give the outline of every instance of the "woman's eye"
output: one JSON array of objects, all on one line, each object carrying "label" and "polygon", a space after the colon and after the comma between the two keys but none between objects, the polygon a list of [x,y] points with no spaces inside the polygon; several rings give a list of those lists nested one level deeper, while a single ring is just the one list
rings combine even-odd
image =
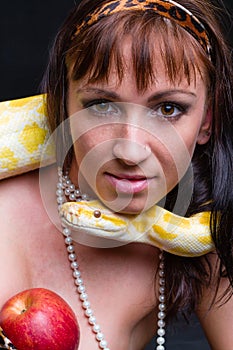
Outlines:
[{"label": "woman's eye", "polygon": [[160,104],[157,108],[153,110],[152,114],[162,118],[170,120],[177,119],[184,113],[184,108],[173,103],[162,103],[164,104]]},{"label": "woman's eye", "polygon": [[91,107],[94,109],[95,107],[96,111],[100,112],[104,112],[105,113],[110,111],[111,109],[111,107],[109,103],[99,103],[101,104],[97,104]]},{"label": "woman's eye", "polygon": [[95,114],[96,115],[104,116],[107,115],[112,115],[119,114],[119,109],[114,103],[102,101],[103,102],[93,102],[87,106],[88,110]]},{"label": "woman's eye", "polygon": [[170,116],[174,115],[175,112],[176,114],[176,107],[172,105],[164,105],[162,106],[161,107],[161,113],[164,115],[166,115]]}]

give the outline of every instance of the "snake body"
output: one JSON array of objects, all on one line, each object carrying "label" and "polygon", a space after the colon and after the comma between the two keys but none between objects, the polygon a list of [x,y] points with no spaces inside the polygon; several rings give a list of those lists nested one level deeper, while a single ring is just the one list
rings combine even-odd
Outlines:
[{"label": "snake body", "polygon": [[20,174],[32,170],[37,169],[40,165],[42,153],[44,166],[55,162],[55,148],[53,143],[48,143],[50,135],[45,110],[46,95],[37,95],[30,97],[8,101],[0,102],[0,179]]},{"label": "snake body", "polygon": [[[209,224],[210,214],[207,212],[200,213],[188,218],[179,217],[157,206],[153,207],[147,211],[136,216],[130,215],[123,215],[114,213],[105,207],[98,201],[88,201],[90,202],[67,203],[62,205],[61,212],[62,219],[75,230],[81,230],[90,235],[127,243],[134,241],[156,246],[165,250],[173,254],[184,256],[197,256],[205,254],[214,249],[213,243],[211,239]],[[50,135],[45,111],[46,95],[39,95],[21,99],[3,102],[0,103],[0,179],[24,173],[28,171],[41,167],[41,158],[43,154],[43,165],[51,164],[55,162],[55,148],[53,142],[48,142]],[[96,210],[101,213],[100,217],[95,217]]]},{"label": "snake body", "polygon": [[213,244],[211,239],[209,226],[210,216],[210,212],[202,212],[187,218],[176,215],[156,205],[145,212],[138,215],[127,215],[114,213],[103,205],[97,200],[91,201],[69,202],[63,204],[60,209],[60,214],[63,222],[74,230],[82,230],[87,234],[117,241],[124,243],[136,242],[148,244],[158,247],[166,251],[176,255],[190,257],[203,255],[213,250]]}]

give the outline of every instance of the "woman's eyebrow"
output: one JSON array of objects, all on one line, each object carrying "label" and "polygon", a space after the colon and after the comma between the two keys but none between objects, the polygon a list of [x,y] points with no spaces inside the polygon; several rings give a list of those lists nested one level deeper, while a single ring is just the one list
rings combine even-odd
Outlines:
[{"label": "woman's eyebrow", "polygon": [[155,100],[162,99],[162,98],[174,95],[180,94],[194,97],[196,98],[197,96],[195,92],[189,91],[182,89],[174,89],[172,90],[168,89],[163,91],[157,92],[153,94],[148,98],[148,102],[153,102]]},{"label": "woman's eyebrow", "polygon": [[[196,98],[197,96],[195,92],[182,89],[168,89],[166,90],[165,90],[153,93],[152,95],[147,98],[149,99],[147,99],[149,103],[154,101],[160,99],[170,96],[180,94],[194,97]],[[77,90],[77,93],[90,93],[101,96],[104,96],[111,99],[116,100],[120,100],[124,97],[116,93],[116,92],[98,88],[94,87],[88,87],[86,88],[82,88]]]},{"label": "woman's eyebrow", "polygon": [[88,87],[89,88],[85,88],[79,89],[78,88],[77,93],[92,93],[96,95],[100,95],[103,96],[103,95],[112,99],[118,99],[122,98],[116,93],[112,91],[108,91],[103,89]]}]

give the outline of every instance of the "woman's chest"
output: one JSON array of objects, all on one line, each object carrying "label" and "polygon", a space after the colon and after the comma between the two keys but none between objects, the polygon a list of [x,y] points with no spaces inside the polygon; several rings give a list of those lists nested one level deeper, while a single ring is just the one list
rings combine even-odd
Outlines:
[{"label": "woman's chest", "polygon": [[[118,348],[121,342],[121,349],[129,349],[129,344],[134,329],[142,320],[150,315],[156,303],[154,292],[154,281],[156,266],[156,252],[145,247],[133,246],[110,250],[94,249],[74,244],[74,247],[78,265],[78,271],[81,275],[86,292],[94,314],[113,350]],[[25,267],[24,284],[19,287],[25,289],[40,287],[52,290],[64,298],[76,314],[81,331],[80,350],[94,350],[99,348],[85,313],[77,283],[73,275],[74,269],[62,233],[55,229],[44,229],[42,224],[39,230],[34,230],[33,238],[28,238],[24,250]]]},{"label": "woman's chest", "polygon": [[[44,266],[38,271],[34,270],[33,286],[41,286],[53,290],[62,296],[70,305],[75,312],[79,323],[81,335],[80,346],[80,350],[93,349],[98,349],[98,344],[93,331],[93,327],[89,324],[89,320],[85,313],[81,292],[84,288],[87,295],[87,300],[90,304],[90,308],[107,340],[111,345],[111,349],[116,349],[129,350],[134,337],[134,330],[137,329],[137,338],[138,332],[142,332],[141,339],[143,345],[143,338],[148,331],[150,337],[153,335],[154,323],[147,324],[147,318],[154,318],[151,313],[155,306],[156,302],[154,290],[154,282],[155,260],[147,256],[147,262],[144,261],[144,253],[140,255],[138,250],[133,253],[134,249],[129,249],[106,251],[93,250],[88,247],[75,246],[75,252],[77,257],[78,269],[78,275],[82,280],[82,290],[73,275],[72,261],[68,260],[68,255],[65,243],[62,241],[61,245],[57,245],[56,251],[51,254],[44,256]],[[137,349],[135,344],[133,350]],[[146,328],[142,327],[144,323]]]}]

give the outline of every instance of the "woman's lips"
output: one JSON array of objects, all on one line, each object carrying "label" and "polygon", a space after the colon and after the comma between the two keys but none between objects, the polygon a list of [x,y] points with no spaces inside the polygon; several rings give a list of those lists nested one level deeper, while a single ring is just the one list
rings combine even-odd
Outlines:
[{"label": "woman's lips", "polygon": [[140,192],[144,190],[148,187],[148,183],[149,179],[145,177],[139,176],[120,175],[118,176],[112,174],[106,173],[105,175],[108,182],[112,185],[113,185],[117,192],[120,193],[132,194]]}]

